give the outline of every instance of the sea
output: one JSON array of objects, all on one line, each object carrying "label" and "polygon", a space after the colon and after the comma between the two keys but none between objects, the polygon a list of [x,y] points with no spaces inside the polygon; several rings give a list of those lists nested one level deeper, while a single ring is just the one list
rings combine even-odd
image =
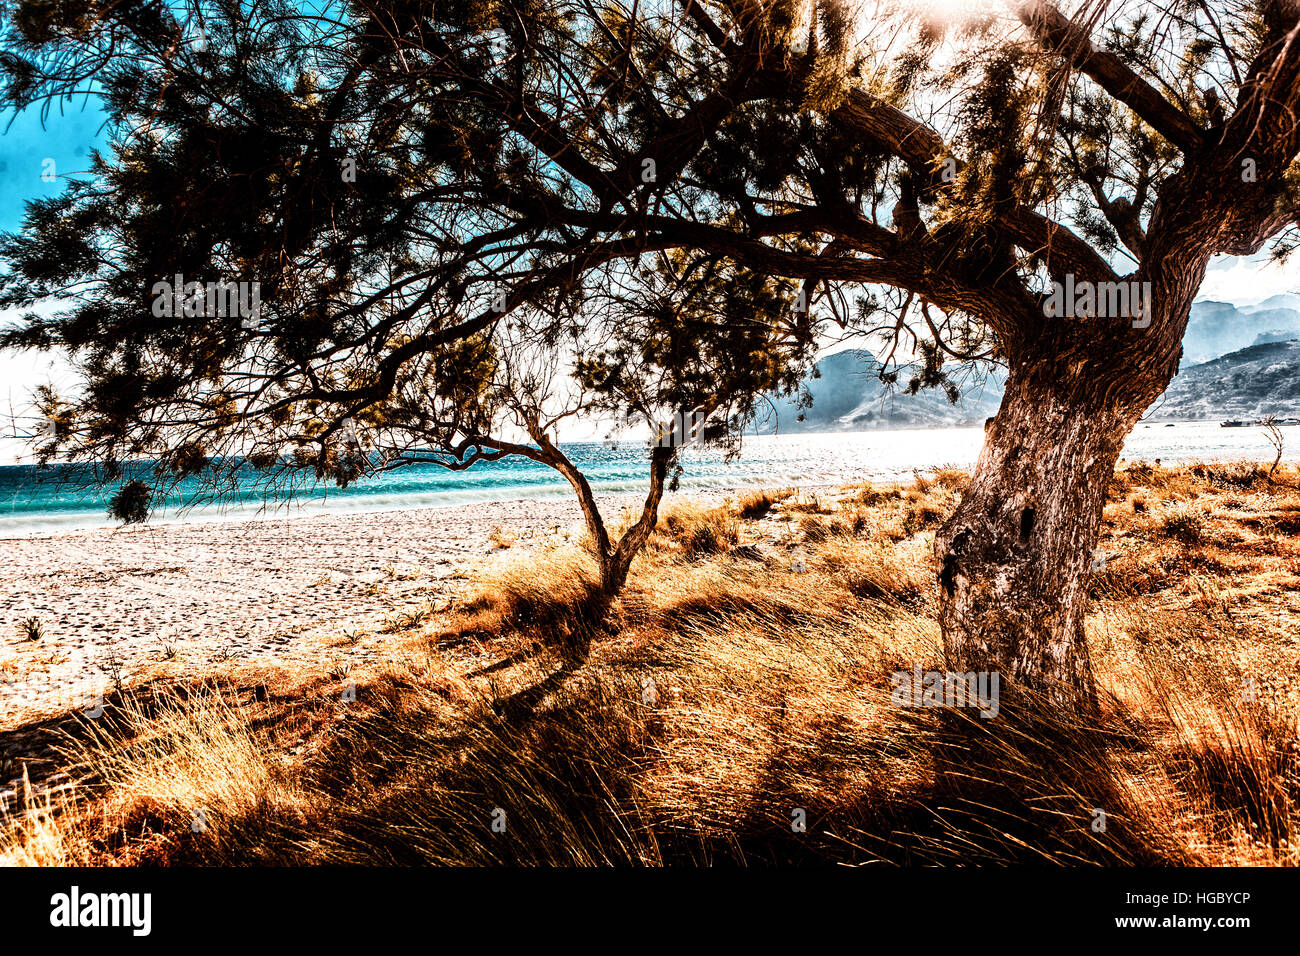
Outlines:
[{"label": "sea", "polygon": [[[344,489],[324,484],[297,488],[291,495],[270,493],[260,483],[237,484],[214,498],[202,491],[198,478],[186,480],[154,507],[151,523],[178,521],[222,521],[279,518],[305,514],[370,512],[447,507],[506,499],[540,499],[574,494],[569,484],[555,471],[524,458],[508,458],[453,472],[429,463],[413,464],[357,480]],[[717,450],[684,448],[679,486],[682,491],[900,480],[942,466],[969,468],[976,461],[984,436],[981,426],[757,436],[746,436],[734,460]],[[85,467],[67,463],[46,468],[19,464],[0,466],[0,538],[56,534],[64,531],[112,526],[106,506],[116,487],[95,487]],[[1222,428],[1217,422],[1161,423],[1139,423],[1126,444],[1124,457],[1172,464],[1190,461],[1272,460],[1277,454],[1261,427]],[[562,446],[587,477],[598,495],[642,493],[648,485],[646,444],[585,442]],[[1300,461],[1300,426],[1283,426],[1284,461]]]}]

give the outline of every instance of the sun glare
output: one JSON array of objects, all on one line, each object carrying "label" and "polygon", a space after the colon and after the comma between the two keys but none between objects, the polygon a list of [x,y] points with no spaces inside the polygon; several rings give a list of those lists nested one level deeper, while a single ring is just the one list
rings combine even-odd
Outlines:
[{"label": "sun glare", "polygon": [[988,12],[993,5],[991,0],[901,0],[900,5],[905,8],[912,8],[921,14],[930,22],[947,25],[960,22]]}]

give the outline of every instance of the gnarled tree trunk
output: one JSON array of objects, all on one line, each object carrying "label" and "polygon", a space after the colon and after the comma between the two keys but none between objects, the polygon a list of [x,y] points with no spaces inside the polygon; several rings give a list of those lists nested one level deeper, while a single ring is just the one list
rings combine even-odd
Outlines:
[{"label": "gnarled tree trunk", "polygon": [[[1019,3],[1020,18],[1043,48],[1055,52],[1147,122],[1183,153],[1180,167],[1154,184],[1143,181],[1124,212],[1094,184],[1103,212],[1140,266],[1121,281],[1142,283],[1148,312],[1139,323],[1119,317],[1070,323],[990,301],[974,307],[997,332],[1011,370],[1002,406],[991,424],[967,494],[935,539],[940,566],[941,618],[949,666],[965,671],[998,669],[1006,685],[1038,690],[1064,711],[1090,711],[1096,700],[1084,630],[1090,557],[1097,541],[1107,486],[1125,438],[1146,408],[1161,394],[1177,370],[1190,307],[1213,254],[1254,255],[1279,231],[1300,223],[1294,187],[1289,181],[1300,146],[1300,6],[1293,0],[1261,4],[1261,47],[1239,81],[1232,118],[1211,115],[1205,127],[1127,69],[1111,51],[1093,46],[1086,29],[1045,2]],[[1120,278],[1080,249],[1066,229],[1043,239],[1052,277],[1107,282]],[[1150,185],[1157,196],[1145,224],[1141,210]]]},{"label": "gnarled tree trunk", "polygon": [[936,535],[935,553],[940,565],[940,619],[949,666],[956,671],[998,671],[1003,687],[1028,689],[1065,711],[1090,714],[1095,708],[1095,689],[1084,630],[1088,581],[1110,480],[1128,434],[1176,373],[1190,306],[1205,272],[1203,256],[1174,269],[1154,271],[1151,322],[1079,319],[1043,335],[1052,341],[1020,341],[998,414],[992,419],[968,489],[956,511]]},{"label": "gnarled tree trunk", "polygon": [[1108,484],[1124,440],[1145,407],[1111,402],[1104,384],[1081,379],[1062,384],[1043,371],[1017,370],[1010,376],[1001,408],[990,427],[967,493],[935,540],[940,563],[941,620],[950,667],[960,671],[998,671],[1003,681],[1046,693],[1056,700],[1086,703],[1093,697],[1092,675],[1083,630],[1087,576],[1098,533]]},{"label": "gnarled tree trunk", "polygon": [[592,551],[597,563],[600,576],[600,593],[605,598],[614,598],[625,585],[632,561],[642,549],[657,525],[659,508],[672,455],[672,449],[658,445],[651,450],[649,475],[650,485],[639,519],[616,541],[612,540],[599,509],[594,493],[586,477],[541,430],[534,425],[529,432],[539,448],[533,457],[560,472],[570,483],[577,495],[587,528],[592,540]]}]

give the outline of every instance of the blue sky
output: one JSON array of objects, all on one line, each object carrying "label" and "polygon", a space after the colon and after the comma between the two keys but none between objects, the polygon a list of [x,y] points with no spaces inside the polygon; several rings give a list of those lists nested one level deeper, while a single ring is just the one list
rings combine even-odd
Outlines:
[{"label": "blue sky", "polygon": [[[94,97],[52,104],[43,123],[38,105],[15,116],[11,111],[0,116],[0,231],[14,231],[20,226],[27,201],[59,195],[69,176],[88,170],[90,149],[104,146],[103,116]],[[12,431],[10,415],[22,416],[29,405],[29,396],[36,386],[47,382],[67,387],[75,381],[64,363],[49,355],[0,353],[0,464],[12,463],[21,451],[18,444],[3,437]],[[51,169],[55,181],[48,183],[42,174]],[[0,311],[0,325],[11,317]]]},{"label": "blue sky", "polygon": [[[80,98],[51,105],[46,121],[42,124],[39,106],[30,108],[15,117],[10,111],[0,122],[0,208],[0,230],[12,231],[20,225],[24,204],[31,199],[56,196],[61,191],[67,177],[88,169],[90,149],[104,146],[106,138],[100,127],[104,119],[94,97],[87,101]],[[42,174],[49,166],[47,160],[53,160],[54,183],[43,180]]]}]

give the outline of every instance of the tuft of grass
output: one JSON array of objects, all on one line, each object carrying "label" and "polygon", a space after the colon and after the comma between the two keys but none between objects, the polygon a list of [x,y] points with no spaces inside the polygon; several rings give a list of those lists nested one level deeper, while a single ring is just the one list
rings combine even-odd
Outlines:
[{"label": "tuft of grass", "polygon": [[933,482],[941,488],[963,494],[969,484],[969,473],[963,469],[948,467],[943,467],[935,470],[933,477]]},{"label": "tuft of grass", "polygon": [[[434,612],[431,604],[426,603],[420,606],[391,614],[386,620],[382,629],[384,633],[398,633],[418,629],[428,621]],[[354,632],[345,632],[343,637],[346,643],[353,644],[357,643],[360,635]]]},{"label": "tuft of grass", "polygon": [[13,807],[7,802],[0,806],[0,866],[38,866],[59,867],[89,865],[96,857],[94,831],[83,818],[84,808],[77,803],[74,791],[43,790],[33,786],[25,770],[16,803]]},{"label": "tuft of grass", "polygon": [[1174,538],[1186,544],[1198,544],[1204,540],[1206,531],[1204,521],[1200,515],[1184,510],[1170,512],[1161,523],[1161,530],[1164,535]]},{"label": "tuft of grass", "polygon": [[888,501],[901,499],[903,495],[901,489],[890,487],[882,487],[866,482],[854,491],[850,500],[858,504],[869,507],[874,507]]},{"label": "tuft of grass", "polygon": [[214,690],[185,694],[166,692],[143,698],[131,698],[67,734],[57,751],[80,784],[56,798],[48,792],[32,800],[0,830],[0,861],[49,865],[82,865],[102,858],[104,847],[93,839],[94,827],[108,824],[119,835],[112,849],[129,859],[143,857],[153,863],[201,863],[225,866],[239,861],[269,864],[285,861],[277,834],[304,831],[312,801],[265,736],[254,730],[248,714]]},{"label": "tuft of grass", "polygon": [[905,530],[910,534],[937,528],[945,521],[950,509],[922,500],[909,503],[904,523]]},{"label": "tuft of grass", "polygon": [[770,512],[774,505],[791,497],[794,493],[793,489],[780,492],[766,490],[752,491],[743,495],[737,503],[736,512],[741,519],[748,520],[754,520],[763,518]]},{"label": "tuft of grass", "polygon": [[657,527],[661,547],[665,542],[682,550],[688,555],[695,557],[714,555],[730,549],[740,543],[740,523],[736,516],[726,507],[703,508],[689,503],[682,503],[675,506],[662,515]]},{"label": "tuft of grass", "polygon": [[838,517],[828,519],[816,514],[807,514],[800,519],[799,526],[805,540],[812,542],[821,542],[833,537],[853,536],[856,519],[851,522]]},{"label": "tuft of grass", "polygon": [[334,662],[327,671],[327,677],[332,681],[340,680],[350,675],[352,671],[353,666],[351,662]]},{"label": "tuft of grass", "polygon": [[[390,563],[383,566],[384,571],[391,580],[405,581],[418,579],[423,573],[421,568]],[[501,529],[495,527],[492,533],[500,533]]]},{"label": "tuft of grass", "polygon": [[29,617],[19,622],[18,629],[20,636],[25,640],[33,642],[38,642],[44,639],[44,628],[42,623],[39,618],[33,617]]}]

